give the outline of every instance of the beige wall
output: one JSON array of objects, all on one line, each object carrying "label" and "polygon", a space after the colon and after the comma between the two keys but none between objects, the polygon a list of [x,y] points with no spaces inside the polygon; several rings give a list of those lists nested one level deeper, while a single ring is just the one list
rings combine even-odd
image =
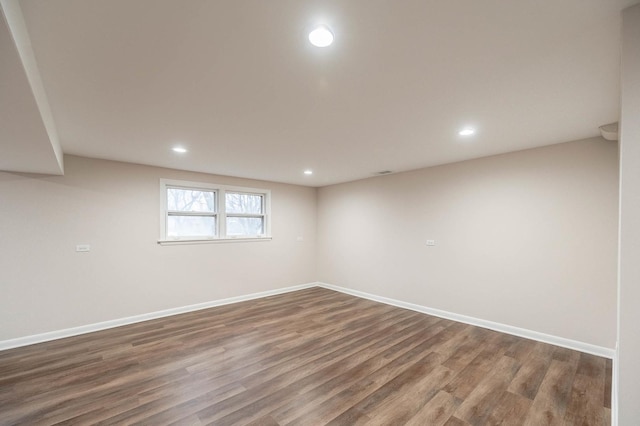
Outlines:
[{"label": "beige wall", "polygon": [[627,9],[623,13],[622,74],[621,79],[622,97],[621,109],[620,192],[620,263],[619,286],[619,360],[616,371],[618,376],[619,425],[631,425],[640,424],[640,365],[638,361],[640,353],[640,118],[640,4]]},{"label": "beige wall", "polygon": [[[67,156],[65,177],[0,173],[0,290],[0,340],[8,339],[311,282],[318,280],[404,301],[611,348],[614,347],[616,307],[617,144],[594,139],[502,155],[317,189]],[[273,242],[159,246],[159,178],[179,179],[263,188],[272,190]],[[92,244],[91,253],[75,253],[75,244]],[[436,239],[436,247],[426,247],[426,239]]]},{"label": "beige wall", "polygon": [[[316,189],[290,185],[230,178],[122,163],[67,156],[65,160],[65,176],[51,177],[0,172],[0,340],[9,339],[172,308],[306,283],[315,281]],[[272,241],[163,246],[156,244],[159,237],[159,178],[189,180],[270,189],[272,196]],[[75,253],[75,244],[91,244],[91,253]],[[305,238],[301,243],[296,240],[299,235]]]},{"label": "beige wall", "polygon": [[[318,277],[320,281],[416,304],[610,348],[615,346],[618,170],[617,144],[597,138],[485,158],[321,188],[318,194]],[[436,239],[436,247],[426,247],[426,239]]]}]

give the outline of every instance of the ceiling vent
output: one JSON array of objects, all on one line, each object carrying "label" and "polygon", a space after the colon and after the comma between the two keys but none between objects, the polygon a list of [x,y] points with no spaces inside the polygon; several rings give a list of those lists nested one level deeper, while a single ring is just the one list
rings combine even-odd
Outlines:
[{"label": "ceiling vent", "polygon": [[619,136],[618,135],[619,130],[618,127],[618,122],[614,122],[616,123],[612,123],[600,126],[599,129],[603,138],[610,141],[617,141]]}]

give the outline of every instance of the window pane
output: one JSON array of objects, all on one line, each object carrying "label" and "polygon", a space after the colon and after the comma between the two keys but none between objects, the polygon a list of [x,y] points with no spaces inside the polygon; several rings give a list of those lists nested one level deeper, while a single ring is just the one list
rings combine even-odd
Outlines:
[{"label": "window pane", "polygon": [[237,193],[227,192],[225,197],[226,199],[226,213],[263,214],[263,196],[261,195]]},{"label": "window pane", "polygon": [[255,236],[264,234],[263,218],[241,217],[227,217],[227,235],[232,236]]},{"label": "window pane", "polygon": [[167,204],[168,210],[173,211],[198,212],[215,212],[215,194],[213,191],[209,191],[174,188],[167,188]]},{"label": "window pane", "polygon": [[167,218],[167,235],[170,237],[214,237],[216,232],[216,218],[208,216],[179,216],[169,215]]}]

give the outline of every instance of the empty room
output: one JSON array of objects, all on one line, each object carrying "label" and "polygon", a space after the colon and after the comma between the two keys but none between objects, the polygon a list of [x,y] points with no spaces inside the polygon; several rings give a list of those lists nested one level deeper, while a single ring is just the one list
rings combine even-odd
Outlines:
[{"label": "empty room", "polygon": [[288,0],[0,0],[0,425],[448,425],[640,425],[640,5],[637,0],[480,1]]}]

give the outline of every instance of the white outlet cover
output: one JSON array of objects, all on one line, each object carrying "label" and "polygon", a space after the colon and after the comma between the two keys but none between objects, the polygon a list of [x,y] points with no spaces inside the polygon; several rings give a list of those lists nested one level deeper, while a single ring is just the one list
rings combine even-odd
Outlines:
[{"label": "white outlet cover", "polygon": [[76,245],[76,252],[89,252],[91,248],[91,246],[87,244],[82,244],[80,245]]},{"label": "white outlet cover", "polygon": [[426,243],[427,246],[435,246],[435,240],[427,240]]}]

